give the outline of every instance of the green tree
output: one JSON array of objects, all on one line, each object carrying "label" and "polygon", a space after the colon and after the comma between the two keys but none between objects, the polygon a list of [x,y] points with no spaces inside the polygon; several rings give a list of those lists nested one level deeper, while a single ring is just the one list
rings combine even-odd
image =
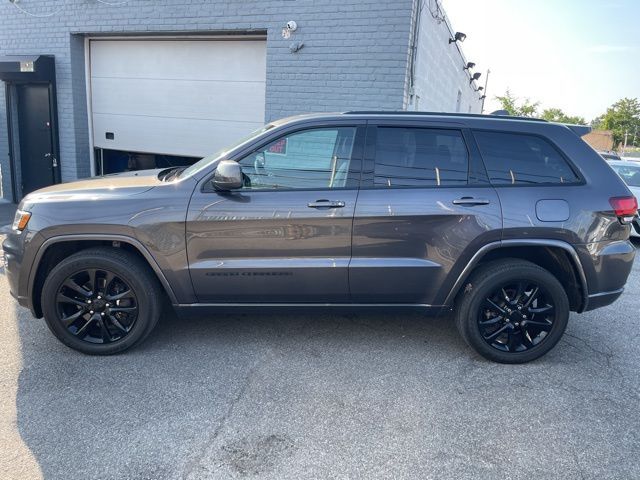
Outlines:
[{"label": "green tree", "polygon": [[538,113],[539,102],[531,102],[528,98],[521,101],[516,97],[507,89],[504,95],[495,97],[501,104],[501,108],[513,116],[530,117],[536,117]]},{"label": "green tree", "polygon": [[561,109],[557,108],[549,108],[542,111],[541,118],[548,121],[561,123],[581,125],[585,125],[587,122],[583,117],[577,116],[571,116],[564,113]]},{"label": "green tree", "polygon": [[624,143],[625,132],[629,134],[627,141],[628,145],[635,144],[636,146],[640,144],[640,103],[638,99],[623,98],[609,107],[604,115],[596,118],[592,123],[595,128],[612,131],[615,145]]}]

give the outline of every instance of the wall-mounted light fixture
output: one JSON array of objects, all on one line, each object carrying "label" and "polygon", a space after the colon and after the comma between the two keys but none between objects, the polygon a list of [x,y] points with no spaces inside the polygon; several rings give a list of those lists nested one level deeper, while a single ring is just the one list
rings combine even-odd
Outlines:
[{"label": "wall-mounted light fixture", "polygon": [[468,62],[464,68],[462,69],[464,70],[468,70],[473,68],[477,65],[473,62]]},{"label": "wall-mounted light fixture", "polygon": [[473,74],[470,79],[470,85],[474,80],[477,81],[481,76],[481,72],[477,72]]},{"label": "wall-mounted light fixture", "polygon": [[486,99],[486,95],[483,95],[479,97],[479,100],[484,100]]},{"label": "wall-mounted light fixture", "polygon": [[454,37],[449,39],[449,44],[456,42],[464,42],[464,41],[466,38],[466,34],[461,32],[455,32],[455,33]]},{"label": "wall-mounted light fixture", "polygon": [[480,92],[480,91],[484,90],[484,87],[480,86],[476,89],[475,90],[476,92]]}]

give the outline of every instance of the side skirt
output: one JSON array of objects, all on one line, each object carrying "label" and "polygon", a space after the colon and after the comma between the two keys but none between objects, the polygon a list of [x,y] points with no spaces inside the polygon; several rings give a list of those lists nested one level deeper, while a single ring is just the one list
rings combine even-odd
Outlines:
[{"label": "side skirt", "polygon": [[360,304],[300,303],[218,303],[214,304],[184,304],[172,305],[179,317],[187,318],[195,316],[240,313],[273,313],[278,312],[307,313],[314,311],[319,313],[334,312],[353,312],[360,311],[369,313],[383,311],[387,312],[400,311],[410,311],[419,312],[427,316],[439,316],[452,311],[450,306],[418,304]]}]

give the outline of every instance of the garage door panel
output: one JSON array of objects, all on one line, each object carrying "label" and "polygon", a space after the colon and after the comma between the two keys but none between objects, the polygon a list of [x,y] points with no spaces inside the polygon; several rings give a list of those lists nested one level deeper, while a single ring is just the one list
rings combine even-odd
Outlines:
[{"label": "garage door panel", "polygon": [[138,40],[92,40],[91,45],[91,72],[93,78],[157,78],[159,72],[164,79],[229,80],[233,81],[252,80],[257,81],[264,80],[266,68],[266,42],[259,40]]},{"label": "garage door panel", "polygon": [[[164,40],[139,39],[135,40],[94,40],[90,41],[91,89],[91,100],[94,142],[95,147],[117,150],[201,157],[216,151],[263,125],[265,114],[266,64],[266,42],[257,40]],[[106,132],[113,133],[114,139],[106,139]]]},{"label": "garage door panel", "polygon": [[[94,131],[110,132],[114,134],[113,140],[107,140],[104,134],[101,136],[95,135],[94,147],[118,150],[197,157],[203,157],[213,153],[256,130],[262,126],[262,122],[234,122],[210,120],[170,119],[159,117],[138,117],[126,116],[115,119],[113,115],[105,114],[95,114],[94,119]],[[145,140],[141,143],[141,135]],[[114,130],[113,125],[118,125]]]},{"label": "garage door panel", "polygon": [[[256,105],[265,105],[265,84],[260,82],[225,82],[142,79],[133,81],[129,79],[101,78],[93,81],[93,101],[92,108],[94,113],[109,113],[203,119],[211,118],[214,112],[220,112],[220,115],[229,120],[262,122],[264,118],[264,109],[256,109]],[[120,92],[116,97],[110,93],[115,91]],[[196,102],[191,101],[195,96],[199,100]]]}]

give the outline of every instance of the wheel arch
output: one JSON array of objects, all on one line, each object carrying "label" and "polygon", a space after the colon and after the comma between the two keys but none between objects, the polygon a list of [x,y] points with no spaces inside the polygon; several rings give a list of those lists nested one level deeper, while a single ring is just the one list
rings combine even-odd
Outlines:
[{"label": "wheel arch", "polygon": [[503,258],[514,258],[530,261],[551,272],[562,284],[569,298],[571,310],[580,313],[586,310],[588,303],[588,287],[586,277],[577,253],[569,243],[560,240],[544,239],[511,239],[486,244],[477,251],[459,275],[445,300],[445,305],[453,305],[456,298],[469,276],[480,266],[492,260]]},{"label": "wheel arch", "polygon": [[31,301],[32,311],[37,318],[41,318],[43,314],[40,297],[46,276],[59,262],[71,254],[93,247],[102,246],[113,248],[123,248],[141,258],[151,269],[158,279],[172,304],[178,303],[174,292],[166,277],[149,251],[141,242],[131,237],[123,235],[96,235],[67,235],[51,237],[41,245],[36,255],[30,271],[28,285],[28,297]]}]

